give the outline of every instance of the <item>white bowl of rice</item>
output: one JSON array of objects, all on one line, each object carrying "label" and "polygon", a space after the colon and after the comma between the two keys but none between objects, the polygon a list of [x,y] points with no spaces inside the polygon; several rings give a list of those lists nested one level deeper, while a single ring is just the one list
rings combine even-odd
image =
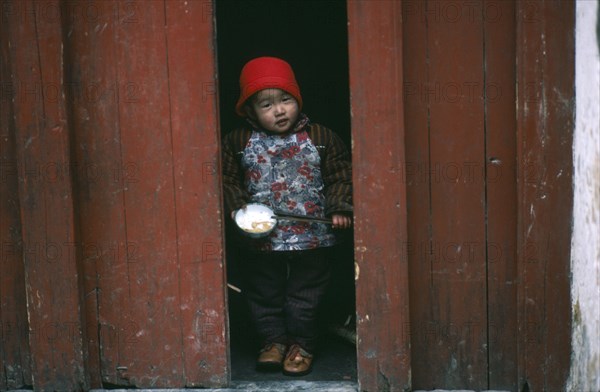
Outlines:
[{"label": "white bowl of rice", "polygon": [[251,204],[247,204],[244,208],[237,210],[234,216],[234,219],[239,229],[246,235],[252,238],[260,238],[268,236],[273,230],[277,224],[277,220],[273,217],[275,212],[266,205],[255,203]]}]

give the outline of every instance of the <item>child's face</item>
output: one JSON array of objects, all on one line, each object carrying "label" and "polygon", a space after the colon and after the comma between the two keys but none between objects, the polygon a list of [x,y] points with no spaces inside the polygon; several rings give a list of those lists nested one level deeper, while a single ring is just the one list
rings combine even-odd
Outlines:
[{"label": "child's face", "polygon": [[258,92],[249,100],[247,114],[254,120],[258,122],[261,127],[268,131],[279,133],[284,133],[289,131],[295,123],[299,114],[299,108],[296,99],[288,93],[280,89],[274,88],[270,88]]}]

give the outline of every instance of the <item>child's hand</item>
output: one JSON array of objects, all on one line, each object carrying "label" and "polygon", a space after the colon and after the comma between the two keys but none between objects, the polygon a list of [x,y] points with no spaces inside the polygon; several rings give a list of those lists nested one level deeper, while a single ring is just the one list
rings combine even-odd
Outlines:
[{"label": "child's hand", "polygon": [[350,228],[352,225],[352,218],[348,216],[340,214],[333,214],[332,217],[333,224],[332,227],[336,229],[338,228],[343,229]]}]

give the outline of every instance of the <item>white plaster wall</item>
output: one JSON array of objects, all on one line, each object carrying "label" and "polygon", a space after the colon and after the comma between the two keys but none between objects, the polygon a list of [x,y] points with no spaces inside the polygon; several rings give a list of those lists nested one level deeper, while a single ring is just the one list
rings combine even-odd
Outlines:
[{"label": "white plaster wall", "polygon": [[600,392],[600,124],[600,60],[596,30],[599,4],[598,0],[578,0],[576,6],[576,127],[574,137],[574,202],[571,262],[572,272],[572,309],[573,319],[571,372],[567,388],[574,392]]}]

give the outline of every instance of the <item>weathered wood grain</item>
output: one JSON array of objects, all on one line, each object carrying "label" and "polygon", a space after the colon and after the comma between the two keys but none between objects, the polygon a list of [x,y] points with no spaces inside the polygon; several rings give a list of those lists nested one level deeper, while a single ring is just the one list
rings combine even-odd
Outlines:
[{"label": "weathered wood grain", "polygon": [[15,129],[12,114],[12,100],[18,93],[18,86],[13,86],[10,73],[9,54],[8,25],[4,20],[0,24],[0,103],[0,363],[0,390],[17,389],[26,385],[31,385],[30,359],[28,341],[28,325],[26,307],[24,267],[22,260],[23,248],[19,206],[18,188],[19,168],[16,161]]},{"label": "weathered wood grain", "polygon": [[68,170],[71,164],[69,130],[63,69],[61,13],[49,15],[41,10],[60,9],[58,1],[14,2],[13,6],[23,7],[21,17],[8,20],[8,28],[12,84],[22,88],[13,102],[13,108],[16,149],[16,164],[23,170],[18,186],[27,305],[29,344],[33,385],[36,390],[76,390],[87,386],[84,371],[84,350],[82,339],[79,275],[76,260],[76,237],[74,217],[72,185]]},{"label": "weathered wood grain", "polygon": [[216,386],[226,384],[228,377],[222,239],[218,169],[219,150],[215,95],[206,95],[208,84],[214,85],[213,21],[205,2],[168,1],[147,6],[141,2],[92,2],[101,13],[94,24],[82,19],[75,21],[73,38],[74,84],[81,85],[83,93],[75,97],[78,158],[86,167],[97,169],[78,180],[83,244],[87,245],[84,260],[89,307],[88,328],[98,336],[98,341],[90,340],[90,352],[95,350],[100,362],[90,359],[90,369],[98,383],[144,387]]},{"label": "weathered wood grain", "polygon": [[516,75],[515,71],[516,53],[516,23],[514,2],[486,0],[482,5],[486,9],[483,28],[485,64],[485,125],[486,131],[484,168],[486,181],[486,214],[487,218],[486,237],[486,247],[488,292],[487,296],[488,318],[488,369],[489,389],[504,390],[517,390],[517,290],[516,229],[517,213],[516,168],[517,164],[516,147]]},{"label": "weathered wood grain", "polygon": [[186,379],[186,386],[223,386],[227,384],[230,372],[228,359],[226,290],[224,270],[223,237],[223,228],[219,171],[220,143],[218,123],[216,85],[216,55],[214,45],[213,9],[210,3],[204,2],[166,1],[166,33],[168,57],[170,113],[173,157],[173,164],[179,269],[181,328]]},{"label": "weathered wood grain", "polygon": [[412,62],[407,67],[405,90],[407,105],[407,167],[412,168],[407,178],[409,182],[409,237],[411,272],[411,314],[413,365],[413,387],[429,389],[444,388],[485,389],[487,385],[487,332],[485,207],[485,143],[484,113],[483,22],[481,4],[472,4],[472,13],[465,13],[464,5],[454,4],[455,9],[450,13],[445,2],[409,2],[404,7],[405,39],[417,41],[410,46],[416,53],[407,52],[405,63]]},{"label": "weathered wood grain", "polygon": [[402,336],[408,325],[408,269],[405,246],[407,236],[406,219],[406,189],[403,181],[404,139],[402,56],[403,48],[401,17],[401,2],[365,1],[348,1],[352,140],[353,144],[353,174],[355,214],[355,242],[358,351],[358,370],[360,389],[366,391],[400,391],[410,388],[410,342]]},{"label": "weathered wood grain", "polygon": [[574,125],[574,44],[575,2],[536,1],[538,2],[517,2],[517,95],[518,217],[518,271],[520,282],[518,293],[518,328],[519,386],[528,385],[530,390],[562,390],[568,377],[570,352],[571,314],[570,285],[569,279],[570,267],[571,214],[573,201],[572,178],[572,141]]}]

